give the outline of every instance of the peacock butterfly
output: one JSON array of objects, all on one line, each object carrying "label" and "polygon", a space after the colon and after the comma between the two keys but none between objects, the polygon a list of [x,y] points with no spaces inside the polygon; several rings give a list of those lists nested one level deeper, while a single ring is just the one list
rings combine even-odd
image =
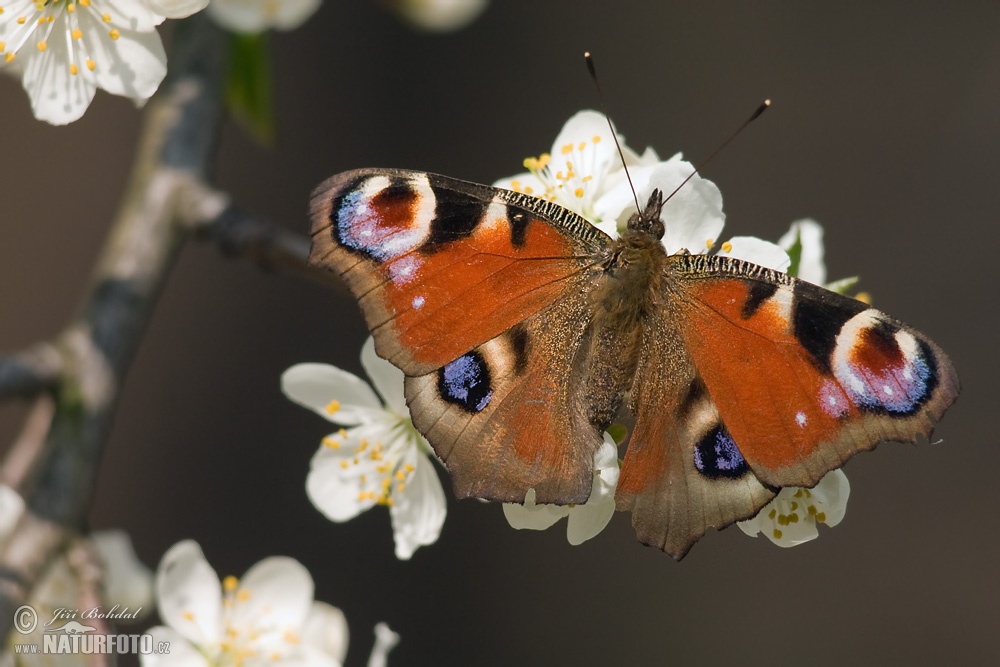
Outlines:
[{"label": "peacock butterfly", "polygon": [[594,456],[605,430],[623,409],[634,419],[617,490],[617,509],[631,511],[638,539],[680,559],[705,532],[752,516],[784,486],[812,486],[854,454],[884,441],[911,441],[927,436],[960,391],[956,371],[942,350],[922,334],[864,303],[758,265],[725,256],[664,251],[663,194],[656,189],[615,240],[578,215],[548,200],[428,173],[390,169],[364,169],[338,174],[320,185],[313,194],[311,263],[339,273],[357,298],[380,354],[405,372],[405,395],[413,420],[451,472],[456,495],[519,503],[534,488],[537,503],[585,503],[591,491]]}]

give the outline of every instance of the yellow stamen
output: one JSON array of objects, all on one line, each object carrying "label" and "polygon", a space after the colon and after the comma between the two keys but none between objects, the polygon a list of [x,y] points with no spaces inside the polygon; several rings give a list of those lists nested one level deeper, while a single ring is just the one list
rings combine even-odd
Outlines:
[{"label": "yellow stamen", "polygon": [[86,62],[86,65],[90,71],[94,71],[96,67],[96,65],[94,61],[88,58]]},{"label": "yellow stamen", "polygon": [[570,143],[565,145],[561,148],[561,153],[564,155],[570,154],[573,150],[573,145],[574,144]]},{"label": "yellow stamen", "polygon": [[241,589],[237,594],[237,599],[242,602],[248,601],[251,595],[250,591],[246,589]]},{"label": "yellow stamen", "polygon": [[405,479],[405,474],[402,470],[398,470],[396,474],[396,479],[399,481],[404,481]]},{"label": "yellow stamen", "polygon": [[792,501],[791,506],[792,511],[794,511],[798,509],[798,503],[794,501]]},{"label": "yellow stamen", "polygon": [[36,46],[38,50],[38,51],[43,52],[47,49],[47,45],[45,41],[43,40],[44,41],[39,41]]},{"label": "yellow stamen", "polygon": [[75,3],[69,3],[67,6],[67,12],[71,14],[75,12]]},{"label": "yellow stamen", "polygon": [[855,295],[855,299],[864,303],[868,305],[872,305],[872,297],[870,293],[866,292],[860,292]]},{"label": "yellow stamen", "polygon": [[402,493],[403,492],[405,488],[405,484],[404,483],[400,483],[397,487],[397,491],[398,493]]},{"label": "yellow stamen", "polygon": [[238,588],[238,579],[234,576],[230,575],[225,577],[223,581],[223,587],[224,591],[231,593]]},{"label": "yellow stamen", "polygon": [[91,3],[91,0],[79,0],[79,4],[84,7],[86,8],[90,7]]},{"label": "yellow stamen", "polygon": [[589,175],[582,178],[582,182],[587,182],[591,180],[592,180],[593,176]]},{"label": "yellow stamen", "polygon": [[777,513],[775,509],[773,509],[768,513],[768,518],[772,520],[774,519]]},{"label": "yellow stamen", "polygon": [[329,402],[325,408],[326,414],[332,415],[339,411],[341,406],[340,402],[335,399]]},{"label": "yellow stamen", "polygon": [[340,448],[340,443],[336,440],[329,436],[323,438],[322,443],[326,446],[330,448],[335,450]]},{"label": "yellow stamen", "polygon": [[23,25],[26,21],[26,17],[20,17],[16,20],[19,25]]},{"label": "yellow stamen", "polygon": [[584,195],[584,189],[581,187],[579,187],[575,189],[574,193],[577,198],[582,198]]},{"label": "yellow stamen", "polygon": [[342,460],[340,464],[342,468],[343,469],[347,469],[349,465],[349,462],[345,460],[343,462]]},{"label": "yellow stamen", "polygon": [[81,38],[83,33],[80,29],[74,29],[71,34],[73,39],[79,39]]},{"label": "yellow stamen", "polygon": [[285,642],[289,643],[296,644],[300,642],[300,638],[292,629],[287,629],[284,634],[283,638]]},{"label": "yellow stamen", "polygon": [[790,523],[797,523],[799,520],[799,516],[798,514],[793,512],[788,518]]},{"label": "yellow stamen", "polygon": [[821,523],[825,523],[827,516],[826,518],[825,512],[820,512],[816,514],[816,520]]},{"label": "yellow stamen", "polygon": [[102,15],[102,21],[106,23],[110,23],[111,22],[111,18],[110,14],[106,13]]},{"label": "yellow stamen", "polygon": [[195,617],[194,613],[191,611],[185,611],[183,614],[184,619],[190,621],[194,621]]},{"label": "yellow stamen", "polygon": [[408,473],[413,472],[414,468],[414,466],[410,464],[405,464],[404,466],[404,470]]},{"label": "yellow stamen", "polygon": [[71,75],[75,75],[74,76],[78,74],[79,70],[78,66],[75,64],[71,64],[70,67],[70,71]]},{"label": "yellow stamen", "polygon": [[582,142],[578,145],[578,150],[583,151],[586,145],[586,141]]},{"label": "yellow stamen", "polygon": [[119,39],[120,35],[119,31],[116,29],[112,29],[109,33],[109,37],[113,40],[115,40]]},{"label": "yellow stamen", "polygon": [[732,251],[733,247],[731,243],[727,241],[722,244],[721,248],[724,252],[728,254]]},{"label": "yellow stamen", "polygon": [[5,62],[9,63],[14,60],[14,59],[16,55],[14,52],[10,52],[5,55]]},{"label": "yellow stamen", "polygon": [[711,249],[714,245],[714,239],[711,239],[711,238],[706,240],[706,249]]},{"label": "yellow stamen", "polygon": [[532,195],[534,191],[533,192],[533,188],[529,187],[526,187],[524,191],[526,193],[524,194]]},{"label": "yellow stamen", "polygon": [[6,48],[6,44],[4,41],[0,41],[0,53],[2,53]]},{"label": "yellow stamen", "polygon": [[776,528],[773,532],[775,539],[781,539],[782,535],[782,531]]},{"label": "yellow stamen", "polygon": [[599,135],[595,135],[592,139],[592,143],[597,144],[601,142],[601,138]]}]

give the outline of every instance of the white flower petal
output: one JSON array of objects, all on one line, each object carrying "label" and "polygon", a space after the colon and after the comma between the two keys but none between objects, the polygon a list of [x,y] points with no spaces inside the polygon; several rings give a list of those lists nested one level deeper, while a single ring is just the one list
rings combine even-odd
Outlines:
[{"label": "white flower petal", "polygon": [[425,30],[439,32],[453,31],[464,27],[476,19],[488,7],[488,0],[397,0],[395,6],[400,15],[416,27]]},{"label": "white flower petal", "polygon": [[846,474],[840,469],[835,469],[826,475],[812,490],[813,495],[822,502],[825,519],[823,523],[831,527],[838,525],[845,516],[850,493],[850,485]]},{"label": "white flower petal", "polygon": [[111,39],[107,25],[89,12],[78,12],[80,29],[84,32],[82,39],[87,46],[88,53],[95,63],[93,76],[97,86],[110,93],[124,96],[137,100],[146,100],[155,92],[166,73],[166,56],[159,35],[155,30],[147,32],[134,31],[124,28],[118,30],[118,39]]},{"label": "white flower petal", "polygon": [[383,398],[387,406],[399,416],[408,417],[409,413],[404,396],[404,376],[403,372],[390,363],[376,354],[374,344],[374,339],[370,336],[362,347],[361,358],[362,365],[377,391]]},{"label": "white flower petal", "polygon": [[534,489],[529,489],[527,493],[523,504],[509,503],[503,503],[503,512],[510,526],[518,530],[526,529],[531,530],[546,530],[562,518],[569,514],[569,507],[545,504],[540,505],[535,502],[536,494]]},{"label": "white flower petal", "polygon": [[[156,26],[162,23],[164,16],[154,10],[149,2],[145,0],[96,0],[97,5],[90,10],[102,17],[105,13],[111,17],[111,21],[108,25],[107,31],[112,27],[137,31],[148,32],[154,30]],[[84,13],[85,9],[81,7],[80,11]]]},{"label": "white flower petal", "polygon": [[206,560],[198,544],[188,539],[175,545],[163,556],[157,572],[156,588],[160,618],[186,638],[198,646],[218,642],[221,629],[221,588],[218,576]]},{"label": "white flower petal", "polygon": [[374,445],[390,435],[381,425],[375,424],[348,429],[346,439],[332,434],[325,442],[340,443],[336,449],[326,444],[322,445],[311,461],[311,468],[306,481],[306,488],[309,499],[326,517],[336,522],[343,522],[351,519],[374,505],[379,492],[378,485],[384,475],[377,471],[380,462],[363,452],[358,453],[363,440]]},{"label": "white flower petal", "polygon": [[[330,421],[347,426],[370,422],[384,414],[381,403],[368,384],[356,376],[331,365],[314,363],[307,363],[294,366],[284,372],[281,379],[282,390],[288,398],[304,407],[311,409]],[[331,405],[334,400],[340,405],[335,411]]]},{"label": "white flower petal", "polygon": [[568,515],[567,526],[567,538],[570,545],[577,546],[599,534],[607,525],[614,514],[616,507],[614,496],[602,498],[594,502],[589,501],[585,504],[577,506],[571,509]]},{"label": "white flower petal", "polygon": [[128,534],[123,530],[96,531],[91,538],[105,565],[104,585],[106,602],[112,606],[117,604],[131,612],[141,611],[149,612],[153,603],[153,573],[137,557]]},{"label": "white flower petal", "polygon": [[[46,42],[46,50],[40,53],[34,43],[26,44],[18,54],[25,60],[22,83],[31,100],[32,112],[37,119],[56,125],[64,125],[79,119],[89,106],[97,89],[83,62],[73,62],[68,45],[70,27],[64,11],[52,25],[51,39]],[[71,63],[77,66],[77,75],[71,74]]]},{"label": "white flower petal", "polygon": [[401,560],[408,560],[419,547],[433,544],[439,537],[447,513],[446,500],[439,478],[429,457],[416,450],[412,445],[403,461],[413,465],[414,469],[406,482],[405,491],[393,493],[390,514],[393,529],[396,557]]},{"label": "white flower petal", "polygon": [[341,664],[346,657],[349,641],[349,633],[346,618],[341,610],[324,602],[314,601],[300,633],[301,644],[314,647],[323,653],[328,655]]},{"label": "white flower petal", "polygon": [[200,11],[209,4],[208,0],[144,0],[153,12],[163,17],[175,19],[184,18]]},{"label": "white flower petal", "polygon": [[212,0],[208,6],[208,11],[212,18],[222,27],[233,32],[248,34],[256,34],[269,29],[290,30],[296,28],[306,21],[321,5],[321,0]]},{"label": "white flower petal", "polygon": [[730,238],[728,249],[725,243],[719,253],[720,255],[748,261],[762,266],[784,272],[788,269],[790,262],[788,254],[779,246],[759,238],[747,236],[738,236]]},{"label": "white flower petal", "polygon": [[210,663],[206,656],[199,651],[180,633],[174,629],[166,626],[155,626],[147,631],[152,637],[152,645],[168,644],[170,649],[168,653],[143,653],[139,656],[142,667],[209,667]]},{"label": "white flower petal", "polygon": [[[592,175],[596,180],[612,171],[620,169],[620,161],[607,118],[602,114],[593,110],[584,110],[577,113],[566,122],[555,139],[551,153],[552,160],[557,170],[564,168],[563,161],[564,150],[570,146],[576,146],[583,142],[587,142],[588,163],[575,166],[586,175]],[[624,138],[619,133],[619,141],[624,145]],[[599,136],[599,141],[593,141]]]},{"label": "white flower petal", "polygon": [[811,219],[802,219],[792,223],[789,230],[778,240],[778,245],[788,252],[798,239],[801,244],[801,255],[797,277],[817,285],[823,285],[826,281],[826,269],[824,261],[823,230],[822,225]]},{"label": "white flower petal", "polygon": [[388,663],[388,654],[400,642],[400,636],[392,630],[386,623],[380,622],[374,627],[375,641],[366,667],[387,667]]},{"label": "white flower petal", "polygon": [[314,587],[311,575],[298,561],[288,557],[277,556],[267,558],[253,565],[239,582],[230,616],[230,622],[235,628],[252,627],[273,630],[279,639],[286,628],[298,628],[306,619],[313,601]]},{"label": "white flower petal", "polygon": [[[720,191],[714,183],[696,175],[663,205],[662,216],[665,227],[665,233],[662,243],[670,254],[686,249],[695,254],[706,252],[709,242],[718,238],[724,226],[725,216],[722,210],[722,199]],[[659,188],[666,198],[695,170],[692,164],[679,160],[673,160],[661,164],[653,171],[639,204],[644,205],[653,188]]]}]

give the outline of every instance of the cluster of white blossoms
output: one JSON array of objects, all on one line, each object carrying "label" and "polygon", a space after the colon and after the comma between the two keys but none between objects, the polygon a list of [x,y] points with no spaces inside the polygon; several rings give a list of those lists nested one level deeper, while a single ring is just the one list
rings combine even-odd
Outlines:
[{"label": "cluster of white blossoms", "polygon": [[[312,463],[306,489],[314,504],[333,521],[344,521],[377,504],[389,506],[399,558],[409,558],[417,546],[433,543],[439,535],[446,513],[443,493],[432,463],[432,450],[410,422],[403,397],[401,372],[375,356],[371,339],[362,351],[362,363],[386,402],[384,406],[365,383],[349,373],[328,365],[302,364],[287,370],[281,382],[287,396],[338,425],[353,427],[327,436]],[[551,200],[577,213],[611,236],[616,238],[635,209],[635,199],[605,116],[593,111],[581,111],[566,122],[550,152],[524,161],[528,172],[497,181],[494,185]],[[761,532],[779,546],[792,546],[817,537],[816,524],[836,525],[845,514],[849,490],[846,474],[836,469],[812,489],[786,488],[754,518],[739,525],[751,537]],[[544,530],[567,516],[567,539],[575,546],[595,536],[607,525],[615,511],[615,493],[619,471],[618,448],[609,434],[595,455],[593,491],[586,504],[573,506],[537,505],[530,489],[523,504],[504,504],[504,515],[514,528]],[[670,255],[684,249],[702,254],[715,247],[724,225],[721,193],[712,182],[695,175],[663,205],[662,216],[668,222],[662,242]],[[794,275],[818,284],[825,283],[821,226],[811,220],[799,220],[776,244],[754,237],[736,236],[719,245],[719,253],[782,271],[790,270],[790,252],[796,256]],[[678,154],[662,161],[651,147],[639,155],[618,136],[639,204],[644,204],[655,187],[669,196],[695,169]]]}]

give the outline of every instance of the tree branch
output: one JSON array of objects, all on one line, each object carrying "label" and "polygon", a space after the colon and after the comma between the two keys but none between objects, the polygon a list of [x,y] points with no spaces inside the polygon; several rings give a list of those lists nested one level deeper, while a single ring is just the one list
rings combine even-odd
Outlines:
[{"label": "tree branch", "polygon": [[42,342],[12,356],[0,358],[0,400],[16,396],[26,398],[35,396],[54,387],[57,382],[62,369],[62,361],[59,352],[51,343]]},{"label": "tree branch", "polygon": [[7,395],[41,389],[58,376],[52,390],[56,407],[42,448],[44,458],[33,489],[23,489],[27,508],[0,551],[0,617],[5,637],[15,609],[23,603],[51,559],[66,548],[68,539],[81,531],[91,503],[98,470],[122,384],[161,288],[185,236],[177,221],[182,188],[205,177],[213,150],[221,111],[226,48],[225,36],[202,14],[179,23],[175,35],[170,71],[160,90],[148,106],[130,182],[91,280],[81,311],[59,340],[62,363],[58,373],[23,373],[18,365],[7,365],[9,376]]}]

